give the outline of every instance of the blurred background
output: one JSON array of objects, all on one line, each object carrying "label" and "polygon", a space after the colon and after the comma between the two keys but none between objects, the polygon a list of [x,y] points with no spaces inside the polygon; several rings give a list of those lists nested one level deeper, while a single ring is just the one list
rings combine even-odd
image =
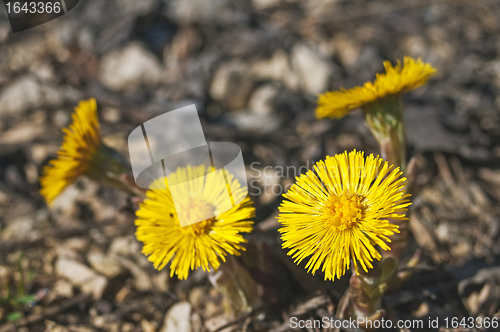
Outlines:
[{"label": "blurred background", "polygon": [[257,209],[256,228],[278,242],[276,215],[282,197],[262,187],[291,184],[296,173],[275,177],[261,171],[266,167],[311,166],[313,162],[354,148],[378,154],[378,148],[359,111],[340,120],[314,120],[316,95],[329,90],[360,85],[383,70],[383,60],[402,60],[405,55],[420,57],[438,69],[440,75],[428,85],[404,96],[410,156],[417,158],[419,191],[413,196],[410,227],[412,234],[410,253],[421,248],[423,267],[396,293],[386,296],[384,305],[390,319],[481,316],[498,317],[500,302],[500,247],[498,236],[500,221],[500,1],[488,0],[376,0],[81,0],[77,7],[62,17],[38,27],[12,34],[4,6],[0,4],[0,331],[161,331],[165,332],[232,331],[289,331],[291,316],[312,320],[334,314],[349,279],[326,283],[320,275],[312,278],[295,276],[286,257],[263,273],[276,282],[273,300],[238,319],[227,314],[221,294],[210,285],[206,273],[194,271],[186,282],[168,278],[168,268],[158,273],[141,253],[141,244],[134,239],[134,207],[127,195],[82,178],[67,190],[49,210],[38,192],[40,170],[56,153],[62,139],[61,129],[70,123],[72,110],[82,98],[96,97],[105,142],[127,155],[127,136],[137,125],[162,113],[195,103],[208,141],[236,142],[242,149],[250,181],[256,180],[250,190]]}]

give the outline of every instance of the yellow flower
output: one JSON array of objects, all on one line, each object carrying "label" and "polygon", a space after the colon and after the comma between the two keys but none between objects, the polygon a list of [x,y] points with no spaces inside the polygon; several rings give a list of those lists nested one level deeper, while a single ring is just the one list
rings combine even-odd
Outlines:
[{"label": "yellow flower", "polygon": [[425,83],[437,73],[436,69],[429,64],[424,62],[420,59],[416,60],[410,57],[406,56],[402,67],[399,60],[394,68],[389,61],[384,61],[385,74],[377,74],[374,82],[367,82],[362,86],[358,86],[348,90],[343,88],[338,91],[327,92],[319,96],[316,112],[316,117],[319,119],[328,117],[331,118],[341,118],[347,114],[351,110],[386,98],[395,97],[417,88]]},{"label": "yellow flower", "polygon": [[379,246],[384,250],[391,250],[386,242],[390,242],[389,236],[399,232],[397,226],[390,223],[388,219],[399,220],[407,220],[404,214],[410,204],[408,199],[409,195],[404,192],[405,179],[400,171],[378,157],[371,155],[365,159],[363,152],[346,152],[316,163],[314,170],[301,175],[284,196],[288,200],[284,200],[279,209],[281,213],[278,218],[283,227],[279,230],[283,243],[283,248],[291,248],[287,255],[292,256],[298,265],[306,257],[312,256],[306,265],[306,269],[313,274],[322,266],[322,270],[325,274],[325,280],[343,277],[351,259],[358,274],[358,262],[366,272],[373,267],[372,263],[373,259],[381,260],[381,255],[375,246]]},{"label": "yellow flower", "polygon": [[[157,189],[165,186],[165,178],[159,178],[152,183],[146,194],[146,198],[136,213],[137,239],[144,243],[143,252],[154,265],[156,269],[162,270],[170,260],[170,276],[176,275],[181,279],[186,279],[190,271],[200,267],[207,272],[211,266],[216,271],[220,264],[219,259],[225,261],[225,255],[240,255],[239,250],[245,250],[241,244],[246,242],[241,233],[251,232],[253,222],[248,219],[254,216],[255,209],[251,200],[247,197],[243,198],[246,192],[232,174],[226,174],[234,200],[242,202],[234,207],[224,197],[228,189],[223,178],[204,176],[211,171],[203,165],[194,167],[188,166],[179,168],[167,178],[169,182],[177,184],[174,189]],[[199,216],[207,215],[208,211],[216,216],[200,222],[181,227],[177,213],[194,222],[200,220]],[[181,197],[181,202],[176,201],[175,205],[170,191],[175,191],[175,198]],[[176,213],[176,206],[180,207]]]},{"label": "yellow flower", "polygon": [[44,167],[40,181],[41,187],[40,193],[50,205],[58,195],[69,185],[76,181],[78,177],[86,173],[101,143],[100,125],[97,114],[97,108],[95,99],[90,99],[85,101],[81,101],[72,115],[73,122],[69,127],[62,130],[65,135],[63,144],[59,150],[57,159],[50,161],[48,166]]}]

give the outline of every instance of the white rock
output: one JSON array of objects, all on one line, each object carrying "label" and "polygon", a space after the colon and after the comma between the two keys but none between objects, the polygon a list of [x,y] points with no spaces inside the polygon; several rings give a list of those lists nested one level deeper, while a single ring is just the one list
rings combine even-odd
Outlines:
[{"label": "white rock", "polygon": [[41,87],[32,76],[23,76],[15,81],[0,92],[0,116],[11,115],[20,115],[32,108],[39,105],[43,99]]},{"label": "white rock", "polygon": [[233,22],[243,22],[246,18],[242,12],[238,11],[231,0],[172,0],[168,2],[169,6],[168,14],[175,20],[182,24],[197,23],[212,23],[216,22],[225,24]]},{"label": "white rock", "polygon": [[8,22],[1,22],[0,25],[0,43],[6,42],[7,38],[11,32]]},{"label": "white rock", "polygon": [[152,276],[152,281],[157,291],[163,292],[167,292],[168,290],[169,272],[165,269],[161,271]]},{"label": "white rock", "polygon": [[238,128],[245,131],[250,131],[260,133],[268,133],[273,131],[279,128],[281,122],[280,118],[273,114],[270,114],[266,116],[263,116],[247,110],[242,110],[237,112],[233,113],[227,115],[227,119],[231,122]]},{"label": "white rock", "polygon": [[92,251],[87,254],[87,259],[91,266],[97,271],[109,278],[114,278],[120,274],[124,271],[121,265],[116,259],[111,256],[105,255],[98,251]]},{"label": "white rock", "polygon": [[191,319],[190,321],[191,311],[191,306],[188,302],[184,301],[175,304],[169,309],[166,315],[164,320],[164,324],[160,332],[192,332]]},{"label": "white rock", "polygon": [[118,8],[126,13],[136,14],[136,16],[146,14],[151,12],[158,5],[158,1],[154,0],[143,0],[139,1],[135,0],[116,0]]},{"label": "white rock", "polygon": [[248,109],[239,110],[238,112],[231,113],[226,115],[227,119],[237,127],[242,130],[263,133],[271,132],[279,128],[282,119],[273,113],[273,105],[272,103],[278,91],[278,89],[272,84],[266,84],[255,90],[249,100]]},{"label": "white rock", "polygon": [[114,254],[123,256],[134,255],[141,252],[141,246],[138,242],[133,235],[129,236],[126,236],[114,238],[112,242],[109,249],[109,254]]},{"label": "white rock", "polygon": [[[229,321],[229,319],[225,316],[227,315],[222,314],[214,317],[213,316],[206,320],[205,323],[205,327],[211,331],[216,330],[230,322]],[[225,329],[220,332],[227,332],[230,330],[226,329]]]},{"label": "white rock", "polygon": [[267,84],[262,86],[255,90],[250,98],[248,105],[249,109],[254,113],[260,115],[266,115],[272,113],[273,107],[272,103],[278,91],[276,87],[272,84]]},{"label": "white rock", "polygon": [[67,298],[72,298],[73,296],[73,288],[71,284],[67,281],[63,279],[58,279],[55,283],[50,294],[51,295],[55,298],[59,296]]},{"label": "white rock", "polygon": [[30,144],[31,150],[31,156],[34,162],[38,165],[45,161],[45,158],[51,154],[56,154],[58,150],[59,147],[55,145],[37,144],[39,143],[33,144],[34,143]]},{"label": "white rock", "polygon": [[306,92],[313,95],[323,92],[326,88],[330,74],[330,68],[329,64],[307,46],[303,44],[296,44],[292,50],[292,62],[295,72],[297,72],[302,89]]},{"label": "white rock", "polygon": [[255,10],[264,10],[278,6],[282,1],[283,0],[252,0],[252,6],[253,6]]},{"label": "white rock", "polygon": [[115,259],[125,268],[131,273],[134,278],[134,284],[136,289],[140,291],[148,291],[152,289],[153,285],[151,280],[148,274],[136,264],[132,261],[119,256],[114,256]]},{"label": "white rock", "polygon": [[0,144],[18,144],[23,143],[30,142],[34,140],[45,132],[47,128],[43,126],[37,125],[31,122],[23,122],[1,134],[0,135]]},{"label": "white rock", "polygon": [[144,319],[142,319],[141,322],[141,327],[144,332],[156,332],[156,329],[154,324]]},{"label": "white rock", "polygon": [[113,90],[121,91],[122,90],[132,90],[142,85],[153,86],[161,79],[162,66],[155,56],[138,43],[131,43],[122,49],[113,51],[105,55],[101,62],[99,78],[104,85]]},{"label": "white rock", "polygon": [[231,109],[236,110],[244,107],[250,94],[253,89],[254,83],[249,77],[249,68],[247,64],[240,60],[236,59],[222,64],[216,71],[213,77],[210,87],[210,96],[214,99],[222,102]]},{"label": "white rock", "polygon": [[78,211],[77,202],[81,195],[81,192],[74,184],[67,187],[54,201],[52,205],[52,211],[56,212],[59,215],[66,218],[70,216],[74,216]]},{"label": "white rock", "polygon": [[88,267],[81,263],[67,258],[59,258],[56,264],[56,274],[61,277],[65,278],[74,285],[80,287],[83,293],[90,294],[96,299],[101,299],[104,290],[108,283],[106,278],[98,274]]},{"label": "white rock", "polygon": [[35,225],[35,221],[33,217],[25,216],[20,216],[10,221],[0,234],[0,240],[10,240],[21,239],[26,238],[26,236],[33,232]]},{"label": "white rock", "polygon": [[257,79],[264,80],[272,80],[282,82],[284,85],[293,90],[297,89],[299,85],[299,81],[296,73],[291,68],[287,54],[283,50],[279,49],[280,50],[276,50],[271,58],[266,60],[261,60],[255,63],[252,67],[252,73]]},{"label": "white rock", "polygon": [[337,34],[333,42],[339,59],[342,64],[347,67],[351,67],[356,65],[358,61],[359,53],[360,55],[361,46],[354,40],[343,34]]},{"label": "white rock", "polygon": [[44,106],[53,107],[57,107],[62,106],[64,101],[64,97],[63,94],[67,94],[68,90],[71,90],[66,87],[57,87],[51,86],[44,84],[41,88],[41,92],[43,96],[43,100]]}]

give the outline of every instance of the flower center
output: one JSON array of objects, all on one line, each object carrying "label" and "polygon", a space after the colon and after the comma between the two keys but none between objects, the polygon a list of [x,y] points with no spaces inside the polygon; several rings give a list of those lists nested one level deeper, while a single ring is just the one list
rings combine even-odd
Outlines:
[{"label": "flower center", "polygon": [[327,224],[331,227],[341,231],[353,227],[361,220],[364,211],[362,203],[362,197],[355,195],[349,195],[344,193],[338,196],[336,194],[329,197],[325,205],[323,215]]},{"label": "flower center", "polygon": [[180,214],[182,214],[183,220],[189,221],[187,226],[181,228],[189,232],[193,231],[192,232],[197,235],[209,233],[215,221],[215,217],[211,217],[207,218],[207,216],[213,216],[215,210],[214,206],[210,204],[203,200],[195,198],[189,198],[182,206]]}]

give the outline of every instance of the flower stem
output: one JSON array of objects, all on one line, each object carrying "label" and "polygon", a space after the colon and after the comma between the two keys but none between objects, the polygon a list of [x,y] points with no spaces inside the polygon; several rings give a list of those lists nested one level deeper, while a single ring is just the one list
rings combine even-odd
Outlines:
[{"label": "flower stem", "polygon": [[228,260],[222,263],[217,271],[212,271],[209,276],[209,279],[213,286],[219,290],[229,305],[231,313],[235,318],[242,314],[250,312],[259,303],[259,293],[253,280],[248,272],[233,256],[229,255],[226,259]]},{"label": "flower stem", "polygon": [[130,172],[131,168],[127,160],[117,151],[101,143],[98,148],[90,165],[85,174],[90,178],[98,182],[123,191],[129,194],[140,197],[144,197],[144,190],[140,188],[136,185]]},{"label": "flower stem", "polygon": [[404,110],[401,101],[399,97],[392,97],[366,105],[363,109],[368,126],[380,145],[382,158],[391,164],[400,167],[403,172],[406,170],[406,137],[403,119]]}]

